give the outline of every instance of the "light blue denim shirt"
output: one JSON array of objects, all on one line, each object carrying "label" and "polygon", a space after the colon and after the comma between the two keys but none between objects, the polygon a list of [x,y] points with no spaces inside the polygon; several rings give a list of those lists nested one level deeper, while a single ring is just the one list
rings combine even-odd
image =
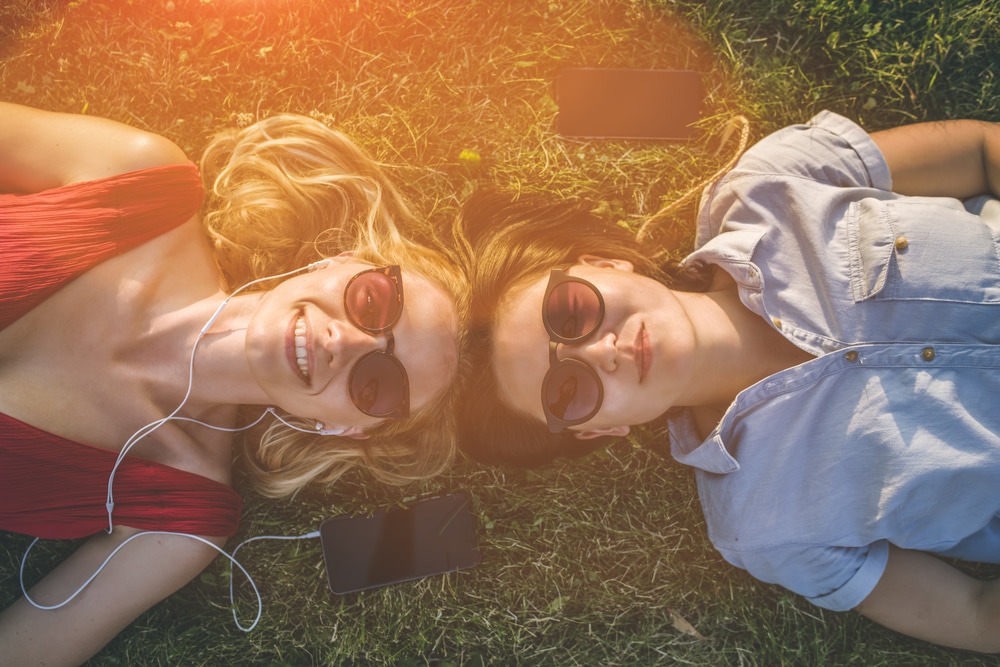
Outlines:
[{"label": "light blue denim shirt", "polygon": [[878,148],[861,128],[844,118],[825,111],[804,125],[785,128],[752,147],[729,174],[706,191],[699,217],[698,248],[686,261],[699,260],[718,265],[734,277],[743,303],[816,359],[766,378],[740,393],[712,434],[702,442],[686,412],[670,420],[672,455],[694,468],[710,537],[725,559],[764,581],[780,584],[823,607],[840,611],[856,607],[872,590],[884,571],[889,544],[984,562],[1000,562],[1000,303],[1000,202],[983,198],[964,204],[954,199],[906,197],[892,193],[889,170]]}]

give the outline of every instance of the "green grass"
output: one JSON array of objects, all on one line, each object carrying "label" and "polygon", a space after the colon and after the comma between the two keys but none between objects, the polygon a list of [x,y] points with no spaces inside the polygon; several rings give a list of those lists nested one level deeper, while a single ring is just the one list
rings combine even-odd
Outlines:
[{"label": "green grass", "polygon": [[[106,116],[167,135],[194,156],[212,131],[282,110],[312,114],[346,131],[387,165],[424,216],[443,224],[476,183],[586,197],[622,224],[633,226],[719,166],[727,155],[713,156],[713,131],[733,113],[749,116],[755,137],[828,107],[874,130],[914,120],[966,117],[1000,120],[1000,2],[797,0],[296,0],[8,0],[0,5],[0,98],[46,108]],[[1000,665],[999,659],[929,646],[882,629],[855,615],[825,612],[777,588],[761,584],[722,562],[707,541],[691,472],[661,457],[663,435],[649,430],[598,455],[532,472],[505,472],[460,463],[451,475],[403,489],[383,489],[356,475],[329,489],[313,489],[289,503],[249,497],[241,536],[309,533],[327,516],[448,489],[470,490],[479,519],[483,563],[475,570],[338,598],[326,589],[318,543],[255,543],[240,552],[265,597],[260,627],[246,635],[234,627],[227,602],[227,570],[221,559],[177,595],[145,614],[90,662],[94,665],[821,665]],[[553,78],[558,68],[571,65],[688,68],[703,71],[708,93],[704,136],[690,145],[568,141],[554,134]],[[0,605],[18,597],[17,567],[28,539],[0,534]],[[73,546],[55,542],[36,549],[28,576],[37,578]],[[691,232],[690,211],[683,211],[663,229],[663,239],[683,252]],[[248,591],[243,587],[238,607],[244,624],[256,613]]]}]

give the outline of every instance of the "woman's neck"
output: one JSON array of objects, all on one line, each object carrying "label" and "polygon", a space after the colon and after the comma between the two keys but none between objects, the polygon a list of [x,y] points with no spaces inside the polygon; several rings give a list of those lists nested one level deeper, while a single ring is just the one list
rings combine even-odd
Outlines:
[{"label": "woman's neck", "polygon": [[[261,295],[257,293],[236,296],[224,304],[226,296],[221,293],[151,319],[148,334],[133,348],[140,367],[148,372],[147,379],[156,395],[163,396],[165,401],[170,402],[170,397],[184,396],[191,376],[192,351],[195,351],[190,396],[185,404],[194,410],[217,405],[263,404],[269,402],[253,379],[245,354],[245,336],[247,324]],[[157,368],[168,372],[153,373]]]},{"label": "woman's neck", "polygon": [[696,407],[724,408],[732,402],[740,391],[773,374],[809,360],[813,357],[789,341],[768,322],[747,308],[740,300],[735,284],[727,274],[716,282],[708,293],[685,293],[683,298],[696,329],[698,344],[698,382],[691,388],[685,405]]}]

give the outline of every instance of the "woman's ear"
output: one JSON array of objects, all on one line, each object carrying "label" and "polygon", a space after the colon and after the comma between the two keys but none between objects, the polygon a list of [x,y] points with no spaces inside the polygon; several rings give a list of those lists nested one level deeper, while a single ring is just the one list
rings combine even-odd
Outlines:
[{"label": "woman's ear", "polygon": [[578,439],[584,440],[607,436],[622,437],[626,435],[630,432],[630,427],[626,425],[590,430],[579,432],[574,432],[574,436]]},{"label": "woman's ear", "polygon": [[342,435],[349,438],[357,440],[364,440],[370,438],[369,434],[365,433],[364,428],[354,426],[347,429]]},{"label": "woman's ear", "polygon": [[355,257],[357,253],[353,250],[350,250],[339,253],[336,257],[346,259],[351,259]]},{"label": "woman's ear", "polygon": [[630,272],[634,272],[634,267],[632,263],[626,260],[612,259],[590,254],[582,254],[577,259],[577,263],[584,264],[601,268],[610,268]]}]

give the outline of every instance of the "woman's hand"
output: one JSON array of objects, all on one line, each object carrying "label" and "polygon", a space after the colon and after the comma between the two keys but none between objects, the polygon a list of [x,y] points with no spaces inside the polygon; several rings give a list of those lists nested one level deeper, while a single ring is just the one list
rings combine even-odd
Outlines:
[{"label": "woman's hand", "polygon": [[92,180],[155,166],[187,162],[187,158],[180,148],[164,137],[103,118],[50,112],[14,104],[0,102],[0,192],[27,193],[36,192],[76,182]]},{"label": "woman's hand", "polygon": [[1000,195],[1000,124],[968,120],[957,120],[914,124],[871,134],[872,138],[881,150],[888,164],[893,181],[893,190],[901,194],[923,196],[944,196],[962,199],[984,194]]},{"label": "woman's hand", "polygon": [[910,636],[945,646],[990,653],[1000,653],[1000,580],[982,581],[966,575],[943,561],[929,554],[890,546],[889,558],[886,569],[874,590],[856,609],[865,616],[889,628]]},{"label": "woman's hand", "polygon": [[[137,537],[116,554],[97,578],[75,599],[58,610],[42,610],[34,608],[23,597],[0,614],[0,662],[12,665],[78,665],[93,655],[139,615],[192,580],[219,554],[209,546],[184,536],[152,534]],[[116,526],[112,535],[101,534],[91,538],[28,593],[40,605],[55,605],[66,599],[95,571],[114,548],[139,530]],[[207,538],[221,547],[225,538]]]}]

